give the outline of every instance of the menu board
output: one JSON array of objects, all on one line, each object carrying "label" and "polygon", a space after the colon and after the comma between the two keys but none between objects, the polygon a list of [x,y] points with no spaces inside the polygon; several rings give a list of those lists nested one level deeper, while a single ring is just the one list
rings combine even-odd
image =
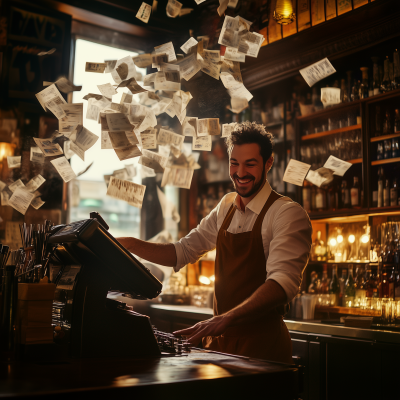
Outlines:
[{"label": "menu board", "polygon": [[336,17],[337,16],[336,5],[336,0],[326,0],[326,20],[329,20]]},{"label": "menu board", "polygon": [[325,0],[311,0],[311,9],[312,25],[314,26],[319,24],[325,21]]},{"label": "menu board", "polygon": [[298,24],[298,30],[299,32],[310,27],[311,26],[310,5],[310,0],[298,0],[297,2]]}]

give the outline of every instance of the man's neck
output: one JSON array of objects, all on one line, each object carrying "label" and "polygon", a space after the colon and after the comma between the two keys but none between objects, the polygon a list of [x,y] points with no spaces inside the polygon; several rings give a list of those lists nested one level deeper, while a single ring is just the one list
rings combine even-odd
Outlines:
[{"label": "man's neck", "polygon": [[249,197],[243,197],[238,194],[239,198],[239,204],[242,211],[244,211],[246,206],[247,206],[252,199],[257,196],[257,195],[262,189],[265,186],[266,180],[263,185],[259,188],[260,189],[251,196]]}]

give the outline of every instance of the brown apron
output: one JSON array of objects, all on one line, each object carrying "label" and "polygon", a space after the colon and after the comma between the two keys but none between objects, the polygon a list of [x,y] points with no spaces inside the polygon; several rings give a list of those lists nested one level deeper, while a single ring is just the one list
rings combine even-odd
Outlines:
[{"label": "brown apron", "polygon": [[[257,218],[252,231],[234,234],[227,231],[236,210],[233,204],[230,208],[218,233],[216,248],[215,279],[214,310],[214,316],[223,314],[234,308],[252,295],[266,280],[266,262],[262,239],[261,228],[266,213],[273,203],[282,196],[272,191],[262,210]],[[239,325],[228,328],[225,333],[219,336],[209,336],[202,339],[204,348],[221,352],[287,363],[292,363],[292,351],[290,335],[280,313],[275,309],[266,314],[262,315],[258,321],[243,325]]]}]

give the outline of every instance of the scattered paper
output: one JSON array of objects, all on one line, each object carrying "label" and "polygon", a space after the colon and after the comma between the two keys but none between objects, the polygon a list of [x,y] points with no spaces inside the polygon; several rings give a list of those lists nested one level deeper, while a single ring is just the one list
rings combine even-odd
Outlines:
[{"label": "scattered paper", "polygon": [[[154,46],[155,53],[164,54],[162,53],[167,54],[168,58],[168,60],[164,62],[173,62],[177,60],[174,48],[172,42],[169,42],[162,45],[155,47]],[[181,4],[178,2],[177,2],[177,3]]]},{"label": "scattered paper", "polygon": [[107,73],[111,73],[111,72],[115,67],[117,60],[104,60],[104,62],[106,65],[105,71],[103,72]]},{"label": "scattered paper", "polygon": [[174,18],[178,16],[182,7],[182,3],[176,0],[169,0],[166,7],[166,13],[168,17]]},{"label": "scattered paper", "polygon": [[37,54],[39,56],[49,55],[53,54],[56,50],[56,48],[53,48],[47,51],[44,51]]},{"label": "scattered paper", "polygon": [[142,148],[145,149],[156,149],[157,145],[157,131],[154,129],[150,129],[140,133]]},{"label": "scattered paper", "polygon": [[223,124],[222,127],[222,137],[229,137],[234,129],[235,129],[236,123],[232,123],[228,124]]},{"label": "scattered paper", "polygon": [[113,95],[117,94],[117,92],[113,86],[109,83],[108,83],[101,85],[97,85],[98,88],[102,95],[108,98],[112,98]]},{"label": "scattered paper", "polygon": [[235,113],[239,113],[241,112],[249,106],[248,101],[244,98],[237,98],[233,97],[232,99],[231,97],[231,111]]},{"label": "scattered paper", "polygon": [[21,156],[7,156],[7,161],[8,167],[9,169],[20,168],[21,166]]},{"label": "scattered paper", "polygon": [[[67,94],[68,93],[75,91],[80,91],[82,88],[82,86],[76,86],[70,81],[65,77],[61,77],[55,82],[54,82],[60,91]],[[53,84],[52,82],[43,82],[43,86],[49,86]]]},{"label": "scattered paper", "polygon": [[41,199],[40,195],[39,197],[34,198],[31,202],[31,206],[35,208],[36,210],[38,209],[46,203]]},{"label": "scattered paper", "polygon": [[224,55],[224,59],[233,61],[237,62],[241,62],[244,63],[246,54],[239,51],[238,49],[230,47],[227,47]]},{"label": "scattered paper", "polygon": [[141,156],[142,154],[140,150],[137,146],[138,145],[130,145],[128,146],[115,149],[115,153],[116,153],[120,161],[122,161],[133,158]]},{"label": "scattered paper", "polygon": [[112,113],[110,114],[106,114],[106,118],[108,126],[110,131],[132,131],[133,128],[126,114],[120,113]]},{"label": "scattered paper", "polygon": [[189,54],[191,49],[192,48],[198,44],[198,41],[192,37],[190,37],[190,39],[185,42],[181,47],[182,50],[185,54]]},{"label": "scattered paper", "polygon": [[237,48],[239,41],[239,20],[230,16],[226,16],[223,24],[219,38],[218,43],[224,46],[229,47]]},{"label": "scattered paper", "polygon": [[311,165],[292,159],[291,159],[288,164],[283,177],[283,181],[299,186],[303,186],[304,180],[311,166]]},{"label": "scattered paper", "polygon": [[68,182],[73,179],[76,178],[76,175],[72,169],[68,161],[65,156],[64,156],[51,160],[51,162],[64,181],[64,182]]},{"label": "scattered paper", "polygon": [[326,162],[323,167],[332,170],[335,175],[343,176],[346,172],[352,165],[351,163],[341,160],[331,155]]},{"label": "scattered paper", "polygon": [[322,185],[326,185],[327,184],[331,181],[333,180],[333,176],[332,171],[326,168],[321,168],[315,171],[310,170],[307,175],[306,178],[307,181],[319,187]]},{"label": "scattered paper", "polygon": [[136,207],[141,208],[143,200],[146,187],[143,185],[136,184],[125,180],[121,180],[111,176],[107,191],[107,195],[114,198],[125,201],[129,204]]},{"label": "scattered paper", "polygon": [[141,54],[135,57],[133,57],[133,61],[137,67],[141,68],[145,68],[151,65],[152,63],[152,61],[151,54],[145,53],[147,54]]},{"label": "scattered paper", "polygon": [[116,64],[114,69],[111,71],[111,75],[114,80],[117,84],[121,84],[121,82],[135,78],[136,72],[136,67],[131,56],[127,56],[123,58],[118,60]]},{"label": "scattered paper", "polygon": [[134,77],[132,77],[125,81],[123,81],[119,84],[118,88],[121,87],[126,87],[130,90],[132,94],[136,94],[148,91],[139,85]]},{"label": "scattered paper", "polygon": [[208,118],[204,119],[198,119],[198,135],[199,137],[209,135],[219,135],[220,131],[219,118]]},{"label": "scattered paper", "polygon": [[194,170],[193,169],[177,168],[172,168],[166,167],[164,171],[163,178],[162,177],[161,187],[168,185],[174,186],[187,189],[190,189],[192,179]]},{"label": "scattered paper", "polygon": [[111,141],[109,135],[108,131],[103,131],[102,129],[101,134],[101,149],[113,149]]},{"label": "scattered paper", "polygon": [[4,190],[6,187],[7,186],[6,183],[0,180],[0,192]]},{"label": "scattered paper", "polygon": [[262,44],[264,40],[264,36],[256,32],[249,32],[246,34],[241,36],[238,46],[238,52],[239,52],[251,57],[257,57]]},{"label": "scattered paper", "polygon": [[86,62],[85,71],[86,72],[104,73],[105,69],[107,65],[106,63],[96,63]]},{"label": "scattered paper", "polygon": [[198,135],[198,118],[196,117],[186,117],[183,122],[182,127],[182,131],[184,136],[193,136],[195,139]]},{"label": "scattered paper", "polygon": [[125,165],[125,168],[127,172],[129,179],[133,179],[136,175],[136,169],[134,165],[132,164],[128,164],[130,165]]},{"label": "scattered paper", "polygon": [[16,189],[21,188],[25,188],[25,186],[21,180],[22,179],[18,179],[18,180],[9,185],[8,188],[12,193],[14,193]]},{"label": "scattered paper", "polygon": [[341,89],[339,88],[335,88],[328,87],[324,88],[321,88],[321,101],[325,107],[329,105],[339,104],[341,101],[340,94],[341,96]]},{"label": "scattered paper", "polygon": [[180,75],[179,71],[162,71],[164,72],[160,72],[156,73],[154,84],[155,89],[158,90],[176,91],[181,89],[180,76]]},{"label": "scattered paper", "polygon": [[73,131],[79,124],[83,125],[83,103],[76,103],[74,104],[64,104],[60,105],[66,116],[60,119],[59,120],[59,133],[69,133]]},{"label": "scattered paper", "polygon": [[151,6],[143,2],[140,7],[138,13],[136,14],[136,18],[137,18],[143,22],[146,23],[148,23],[150,17],[151,11]]},{"label": "scattered paper", "polygon": [[39,174],[38,174],[29,181],[26,185],[26,190],[27,190],[32,193],[36,191],[46,180]]},{"label": "scattered paper", "polygon": [[9,205],[9,199],[12,194],[12,193],[6,190],[4,190],[0,193],[1,197],[1,204],[2,206],[6,206]]},{"label": "scattered paper", "polygon": [[25,215],[26,212],[29,206],[34,198],[34,195],[28,191],[22,188],[17,188],[9,199],[7,204],[11,206],[15,209],[22,214]]},{"label": "scattered paper", "polygon": [[219,0],[219,7],[217,8],[217,12],[219,16],[222,16],[225,12],[228,5],[229,0]]},{"label": "scattered paper", "polygon": [[321,80],[331,75],[337,71],[334,68],[327,58],[324,59],[313,64],[307,67],[302,69],[299,71],[309,86],[312,87],[316,83]]},{"label": "scattered paper", "polygon": [[184,58],[184,59],[177,62],[176,65],[179,65],[180,69],[180,76],[187,81],[189,80],[200,71],[201,67],[201,65],[197,58],[195,54],[192,54],[188,57]]},{"label": "scattered paper", "polygon": [[169,131],[164,129],[160,129],[157,139],[157,143],[161,145],[168,145],[172,144],[176,146],[177,148],[181,148],[182,145],[184,140],[184,136],[176,134],[175,132]]},{"label": "scattered paper", "polygon": [[76,133],[76,137],[73,141],[73,143],[81,148],[84,152],[91,148],[97,141],[99,137],[81,125],[78,125],[74,132]]},{"label": "scattered paper", "polygon": [[195,137],[193,138],[192,149],[195,150],[207,151],[211,151],[212,145],[212,137],[208,135],[209,136],[200,136],[196,138]]},{"label": "scattered paper", "polygon": [[59,105],[66,104],[66,102],[57,88],[54,84],[51,85],[35,95],[45,111],[48,109],[59,119],[65,116],[64,112]]}]

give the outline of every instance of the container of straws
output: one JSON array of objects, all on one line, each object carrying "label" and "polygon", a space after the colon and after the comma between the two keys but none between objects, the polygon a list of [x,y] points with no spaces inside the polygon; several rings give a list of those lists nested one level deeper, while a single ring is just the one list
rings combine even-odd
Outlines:
[{"label": "container of straws", "polygon": [[47,240],[49,238],[52,225],[49,220],[42,224],[20,225],[21,239],[24,247],[18,250],[13,251],[7,246],[0,245],[0,269],[1,285],[0,308],[1,315],[0,338],[0,345],[1,355],[9,360],[13,358],[16,345],[21,345],[53,343],[52,312],[52,306],[55,290],[55,285],[49,282],[48,264],[54,249],[48,249]]}]

